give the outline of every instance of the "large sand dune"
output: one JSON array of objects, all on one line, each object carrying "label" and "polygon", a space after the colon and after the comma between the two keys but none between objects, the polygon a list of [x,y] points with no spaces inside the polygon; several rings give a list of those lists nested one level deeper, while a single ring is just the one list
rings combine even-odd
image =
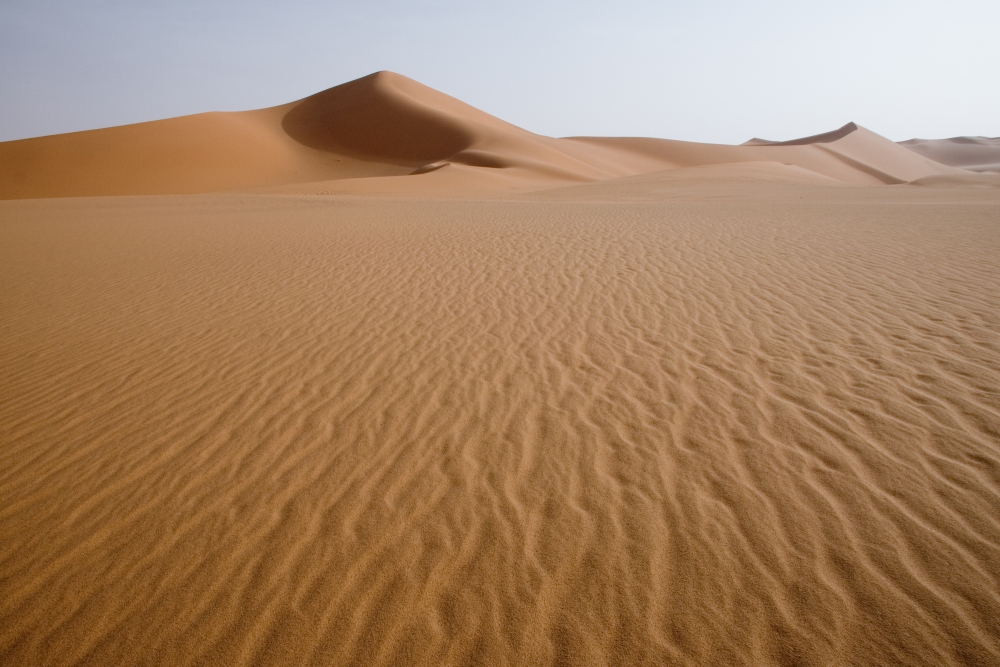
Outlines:
[{"label": "large sand dune", "polygon": [[382,72],[274,110],[207,115],[0,144],[0,195],[0,235],[0,665],[465,666],[976,666],[1000,664],[1000,197],[995,177],[941,164],[855,125],[801,140],[726,146],[641,138],[547,138],[529,133],[398,75]]},{"label": "large sand dune", "polygon": [[1000,173],[1000,138],[974,137],[954,137],[956,138],[934,140],[916,139],[900,142],[900,145],[931,159],[944,164],[976,172],[991,172]]},{"label": "large sand dune", "polygon": [[336,87],[295,103],[258,111],[206,114],[107,129],[0,143],[0,198],[193,193],[280,186],[294,183],[422,173],[447,164],[473,167],[489,185],[494,170],[507,170],[523,188],[554,182],[595,180],[662,168],[654,159],[586,147],[532,134],[400,75],[384,71]]},{"label": "large sand dune", "polygon": [[0,199],[78,196],[199,193],[247,190],[312,194],[318,193],[465,196],[486,192],[529,191],[685,167],[746,162],[775,162],[791,165],[849,184],[881,185],[944,177],[948,183],[960,184],[968,172],[927,158],[852,123],[830,133],[787,142],[771,142],[755,139],[740,147],[638,138],[593,138],[553,139],[523,130],[403,76],[382,72],[335,87],[292,104],[257,111],[205,114],[99,130],[0,143]]}]

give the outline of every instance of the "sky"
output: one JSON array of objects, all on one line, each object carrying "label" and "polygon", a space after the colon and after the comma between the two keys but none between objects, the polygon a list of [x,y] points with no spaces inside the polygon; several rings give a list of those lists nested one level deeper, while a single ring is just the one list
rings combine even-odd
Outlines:
[{"label": "sky", "polygon": [[382,69],[401,73],[526,129],[551,136],[646,136],[719,143],[741,143],[752,137],[784,140],[831,130],[853,121],[894,140],[972,135],[1000,136],[1000,4],[997,0],[789,2],[684,1],[532,1],[372,0],[348,2],[234,0],[151,2],[147,0],[0,0],[0,141],[144,121],[207,111],[245,110],[282,104]]}]

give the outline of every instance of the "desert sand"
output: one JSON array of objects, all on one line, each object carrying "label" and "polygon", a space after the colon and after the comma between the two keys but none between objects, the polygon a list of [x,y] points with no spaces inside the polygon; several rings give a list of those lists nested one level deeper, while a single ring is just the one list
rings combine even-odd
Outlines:
[{"label": "desert sand", "polygon": [[941,163],[971,171],[1000,173],[1000,138],[974,137],[955,137],[948,139],[936,140],[914,139],[902,142],[900,144],[924,156]]},{"label": "desert sand", "polygon": [[[740,147],[643,138],[550,138],[528,132],[396,73],[380,72],[287,105],[250,112],[205,114],[99,130],[0,143],[0,199],[124,195],[183,194],[243,191],[263,193],[384,195],[461,198],[529,191],[685,168],[727,164],[738,180],[756,180],[757,163],[765,162],[799,168],[789,171],[787,182],[801,185],[805,169],[807,179],[826,177],[851,185],[903,184],[930,179],[1000,186],[1000,175],[978,176],[969,170],[947,165],[851,123],[833,132],[782,143],[755,139]],[[780,182],[784,179],[770,168],[764,182]]]},{"label": "desert sand", "polygon": [[727,146],[641,138],[550,138],[529,133],[399,75],[380,73],[271,110],[195,116],[0,144],[0,270],[0,665],[1000,665],[1000,176],[944,163],[855,125],[799,140]]}]

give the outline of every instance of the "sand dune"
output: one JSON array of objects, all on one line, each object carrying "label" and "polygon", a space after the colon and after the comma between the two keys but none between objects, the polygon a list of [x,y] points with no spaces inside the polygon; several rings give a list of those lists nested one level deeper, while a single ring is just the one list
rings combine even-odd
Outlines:
[{"label": "sand dune", "polygon": [[955,138],[935,140],[916,139],[900,142],[901,145],[928,158],[947,165],[977,172],[991,172],[1000,173],[1000,138],[974,137],[955,137]]},{"label": "sand dune", "polygon": [[835,130],[828,132],[797,139],[784,141],[773,141],[757,138],[753,138],[742,145],[753,146],[765,145],[768,146],[788,146],[832,143],[860,129],[858,125],[852,122],[850,122]]},{"label": "sand dune", "polygon": [[0,198],[18,198],[211,192],[295,181],[300,173],[305,180],[342,175],[370,175],[386,173],[385,167],[358,161],[338,162],[336,157],[298,145],[280,129],[281,109],[239,113],[211,113],[100,130],[0,143]]},{"label": "sand dune", "polygon": [[832,132],[793,141],[773,142],[755,139],[740,147],[640,138],[550,138],[528,132],[396,73],[379,72],[287,105],[257,111],[204,114],[128,126],[0,143],[0,199],[78,196],[205,193],[231,191],[313,194],[392,194],[406,196],[478,196],[485,192],[524,192],[687,167],[746,162],[784,163],[848,184],[868,185],[898,184],[935,177],[938,184],[963,185],[964,171],[929,159],[852,123]]},{"label": "sand dune", "polygon": [[379,73],[279,108],[214,114],[0,144],[0,196],[0,234],[0,665],[509,666],[957,667],[1000,664],[1000,192],[996,176],[941,164],[856,125],[799,140],[727,146],[642,138],[547,138],[527,132],[399,75]]},{"label": "sand dune", "polygon": [[634,139],[578,138],[581,142],[606,146],[648,155],[664,161],[675,167],[687,167],[713,164],[751,162],[778,162],[799,167],[848,184],[861,185],[894,185],[932,176],[965,176],[965,171],[931,161],[853,123],[835,132],[795,141],[775,143],[756,143],[737,146],[703,144],[657,139]]},{"label": "sand dune", "polygon": [[400,75],[382,71],[291,104],[258,111],[204,114],[108,129],[0,143],[0,198],[193,193],[285,186],[289,184],[422,173],[447,164],[475,167],[486,184],[496,181],[492,172],[499,169],[513,171],[515,181],[529,181],[529,186],[610,178],[660,168],[661,164],[646,157],[596,149],[532,134]]},{"label": "sand dune", "polygon": [[[312,194],[371,194],[415,196],[479,196],[492,192],[537,192],[576,184],[593,194],[610,187],[621,194],[626,183],[632,189],[640,183],[651,197],[665,189],[698,184],[756,184],[860,185],[873,186],[911,183],[941,187],[992,187],[996,183],[971,172],[943,165],[919,155],[852,123],[834,132],[789,142],[729,146],[644,138],[581,137],[549,141],[585,160],[589,158],[604,168],[602,175],[549,171],[525,160],[497,169],[482,169],[473,164],[456,164],[449,160],[439,161],[408,176],[319,182],[261,189],[262,192]],[[612,162],[624,175],[615,177]]]},{"label": "sand dune", "polygon": [[712,164],[703,166],[680,168],[578,185],[567,186],[534,192],[527,196],[533,199],[597,200],[602,201],[657,201],[674,196],[687,196],[692,188],[702,187],[715,188],[722,186],[736,187],[772,185],[844,186],[844,183],[795,166],[781,163],[760,161],[728,164]]}]

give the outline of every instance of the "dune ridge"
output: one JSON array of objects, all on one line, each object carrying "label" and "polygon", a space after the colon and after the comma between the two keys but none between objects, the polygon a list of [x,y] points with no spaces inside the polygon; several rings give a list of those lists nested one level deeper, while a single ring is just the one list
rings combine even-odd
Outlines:
[{"label": "dune ridge", "polygon": [[923,139],[915,139],[899,142],[903,146],[919,154],[943,164],[976,172],[985,172],[1000,173],[1000,138],[976,137],[953,137],[955,138],[933,140]]},{"label": "dune ridge", "polygon": [[477,168],[489,184],[491,168],[509,170],[524,188],[555,182],[582,181],[621,176],[658,165],[639,156],[624,156],[599,150],[582,151],[578,145],[532,134],[393,72],[379,72],[286,105],[258,111],[204,114],[108,129],[0,143],[0,198],[196,193],[284,186],[288,184],[403,175],[451,164]]},{"label": "dune ridge", "polygon": [[850,122],[835,130],[828,132],[797,139],[784,141],[771,141],[758,138],[754,138],[744,143],[745,146],[756,146],[760,145],[773,146],[788,146],[830,143],[841,139],[859,129],[858,125],[852,122]]},{"label": "dune ridge", "polygon": [[[551,138],[528,132],[399,74],[379,72],[289,104],[255,111],[203,114],[127,126],[0,143],[0,199],[53,197],[200,193],[234,191],[312,194],[365,194],[479,196],[484,193],[525,192],[688,167],[745,162],[776,162],[792,165],[844,183],[859,185],[901,184],[924,179],[961,186],[968,171],[934,161],[852,123],[832,132],[782,143],[755,139],[739,147],[642,138]],[[801,181],[797,174],[788,183]]]}]

